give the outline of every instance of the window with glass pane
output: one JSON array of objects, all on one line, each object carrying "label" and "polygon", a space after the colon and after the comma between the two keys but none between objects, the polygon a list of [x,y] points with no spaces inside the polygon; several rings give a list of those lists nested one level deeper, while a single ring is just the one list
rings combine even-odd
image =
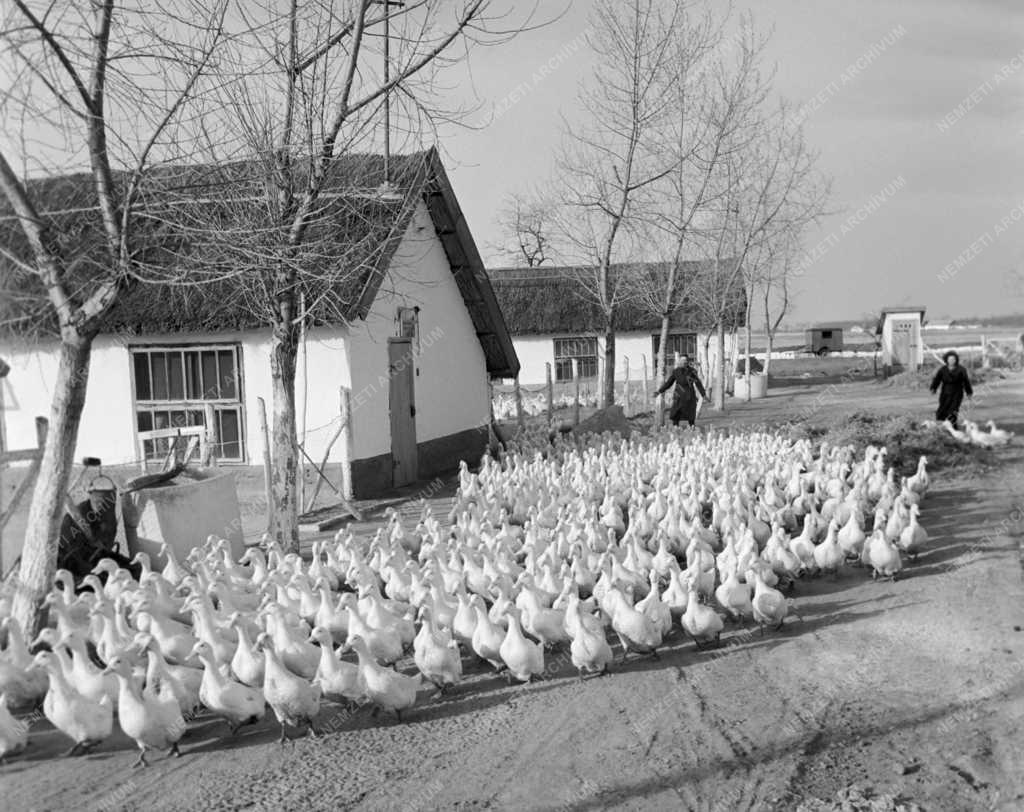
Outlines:
[{"label": "window with glass pane", "polygon": [[555,376],[556,381],[573,381],[573,360],[577,361],[580,379],[596,378],[598,369],[597,354],[597,339],[593,337],[554,338]]},{"label": "window with glass pane", "polygon": [[[240,348],[232,344],[198,348],[142,347],[132,349],[137,428],[141,432],[162,429],[201,426],[205,424],[205,405],[213,406],[219,445],[213,450],[219,460],[241,462],[245,460],[240,369]],[[172,441],[168,438],[145,440],[143,449],[147,459],[162,459],[167,453]]]},{"label": "window with glass pane", "polygon": [[[694,362],[697,349],[697,337],[695,333],[670,333],[668,337],[666,364],[669,368],[673,365],[676,354],[685,354]],[[656,364],[660,347],[660,334],[653,334],[652,339],[653,356]]]}]

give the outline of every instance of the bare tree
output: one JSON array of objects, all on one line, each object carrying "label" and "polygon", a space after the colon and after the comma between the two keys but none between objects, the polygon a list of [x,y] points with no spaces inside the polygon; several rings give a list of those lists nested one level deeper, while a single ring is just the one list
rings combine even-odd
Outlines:
[{"label": "bare tree", "polygon": [[799,244],[799,237],[776,243],[769,243],[767,247],[768,255],[765,262],[761,290],[766,340],[766,352],[763,373],[768,376],[772,359],[776,335],[793,302],[792,281],[796,266],[796,254]]},{"label": "bare tree", "polygon": [[638,232],[637,197],[672,170],[671,162],[660,152],[661,132],[670,110],[675,31],[680,19],[680,6],[647,0],[599,0],[593,15],[590,47],[600,56],[594,74],[578,95],[587,120],[579,126],[566,126],[566,141],[558,160],[554,190],[565,203],[558,210],[557,227],[559,239],[581,267],[575,279],[580,297],[599,306],[604,318],[603,406],[614,403],[616,313],[628,294],[627,275],[614,273],[613,266]]},{"label": "bare tree", "polygon": [[538,197],[528,197],[522,194],[512,194],[507,197],[505,206],[499,214],[498,221],[503,233],[504,240],[499,250],[516,266],[537,267],[552,262],[555,249],[552,243],[552,206]]},{"label": "bare tree", "polygon": [[[298,550],[297,486],[298,451],[295,380],[301,324],[308,319],[345,319],[348,314],[343,290],[364,272],[375,269],[375,257],[389,243],[409,206],[410,174],[423,169],[389,158],[389,148],[373,174],[352,174],[344,156],[378,147],[382,106],[386,146],[394,129],[407,147],[429,136],[436,121],[457,118],[460,112],[446,110],[438,95],[438,73],[464,60],[472,45],[501,43],[518,28],[494,14],[494,0],[472,0],[457,8],[435,0],[410,0],[403,5],[366,0],[310,2],[262,0],[239,5],[243,30],[222,62],[221,114],[216,116],[218,131],[210,142],[218,164],[225,165],[233,156],[244,160],[260,200],[242,208],[231,228],[250,235],[248,240],[229,242],[218,238],[217,266],[229,266],[245,279],[252,311],[273,331],[270,364],[272,383],[273,534],[287,549]],[[345,222],[381,224],[382,228],[361,230],[373,236],[366,244],[345,242]]]},{"label": "bare tree", "polygon": [[[169,182],[166,174],[153,173],[154,164],[192,157],[193,144],[183,136],[215,51],[221,42],[227,2],[172,0],[124,6],[108,0],[34,10],[28,2],[14,0],[5,15],[2,44],[17,73],[2,101],[6,143],[0,153],[0,186],[21,235],[10,230],[2,252],[8,272],[22,278],[31,299],[23,314],[59,336],[59,360],[47,438],[30,507],[13,614],[29,633],[37,627],[39,603],[50,587],[56,563],[58,535],[88,381],[92,343],[118,298],[142,278],[152,249],[160,242],[160,229],[147,219],[148,195]],[[51,212],[50,185],[25,180],[29,172],[64,170],[85,162],[90,169],[83,217]]]}]

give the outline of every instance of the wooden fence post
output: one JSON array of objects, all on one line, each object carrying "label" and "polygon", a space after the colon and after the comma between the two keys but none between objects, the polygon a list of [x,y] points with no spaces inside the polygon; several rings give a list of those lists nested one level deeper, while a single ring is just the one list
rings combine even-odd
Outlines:
[{"label": "wooden fence post", "polygon": [[[6,508],[0,511],[0,580],[6,575],[3,563],[3,545],[2,534],[3,528],[13,515],[19,503],[29,489],[32,488],[38,476],[48,431],[48,422],[47,418],[39,416],[35,420],[35,424],[37,443],[36,453],[32,458],[28,469],[12,496]],[[0,458],[0,472],[8,465],[7,459]],[[0,451],[0,457],[7,450],[4,446]]]},{"label": "wooden fence post", "polygon": [[517,424],[520,431],[525,431],[525,421],[523,407],[522,397],[518,373],[514,379],[514,394],[516,413]]},{"label": "wooden fence post", "polygon": [[625,416],[630,416],[631,410],[630,374],[629,365],[629,357],[624,355],[623,358],[624,371],[623,384],[623,411]]},{"label": "wooden fence post", "polygon": [[552,367],[550,362],[545,362],[546,372],[546,401],[547,421],[549,426],[553,423],[553,390]]},{"label": "wooden fence post", "polygon": [[580,421],[580,389],[579,360],[573,357],[572,362],[574,385],[574,412],[573,419],[574,425],[579,425]]},{"label": "wooden fence post", "polygon": [[212,404],[206,403],[204,406],[204,420],[206,431],[202,442],[201,451],[201,464],[204,468],[215,464],[216,460],[216,444],[218,441],[218,436],[216,420],[216,414]]},{"label": "wooden fence post", "polygon": [[260,433],[263,439],[263,456],[265,487],[265,495],[267,502],[268,533],[271,527],[271,518],[274,506],[273,501],[271,455],[271,450],[265,402],[263,397],[257,398],[258,405]]},{"label": "wooden fence post", "polygon": [[643,381],[642,386],[643,408],[644,412],[648,411],[650,404],[648,370],[646,355],[644,353],[641,357],[642,361],[642,369]]}]

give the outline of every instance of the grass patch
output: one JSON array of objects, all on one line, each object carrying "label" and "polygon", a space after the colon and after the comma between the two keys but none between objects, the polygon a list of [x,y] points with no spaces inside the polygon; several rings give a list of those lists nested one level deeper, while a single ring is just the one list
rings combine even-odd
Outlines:
[{"label": "grass patch", "polygon": [[888,450],[888,461],[900,475],[913,474],[921,455],[927,456],[930,470],[955,469],[967,473],[980,473],[994,464],[993,450],[957,442],[945,432],[932,427],[925,427],[909,415],[892,416],[862,411],[854,411],[846,414],[839,414],[827,425],[800,423],[789,428],[795,438],[806,438],[816,443],[825,442],[835,445],[853,445],[859,453],[869,444],[877,446],[884,445]]}]

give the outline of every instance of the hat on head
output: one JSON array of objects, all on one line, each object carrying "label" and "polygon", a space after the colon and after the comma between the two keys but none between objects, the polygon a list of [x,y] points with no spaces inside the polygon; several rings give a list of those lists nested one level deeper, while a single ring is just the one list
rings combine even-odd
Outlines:
[{"label": "hat on head", "polygon": [[87,490],[89,493],[96,492],[112,492],[117,490],[116,486],[110,478],[104,475],[99,475],[92,480],[89,485]]}]

